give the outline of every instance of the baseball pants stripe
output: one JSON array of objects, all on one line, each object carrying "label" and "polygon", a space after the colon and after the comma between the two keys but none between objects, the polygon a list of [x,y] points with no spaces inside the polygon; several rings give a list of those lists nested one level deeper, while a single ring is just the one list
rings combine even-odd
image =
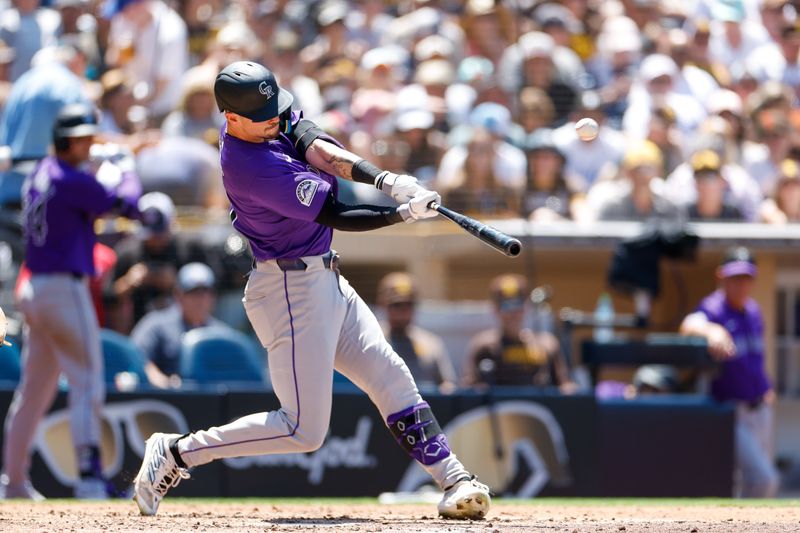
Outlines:
[{"label": "baseball pants stripe", "polygon": [[[247,415],[228,424],[193,433],[179,442],[179,452],[188,466],[195,466],[226,457],[313,451],[321,446],[328,431],[331,409],[333,372],[335,368],[368,394],[385,420],[390,415],[423,401],[405,364],[386,341],[375,316],[344,278],[325,268],[320,257],[302,258],[310,266],[304,271],[281,271],[274,262],[263,262],[251,273],[243,301],[249,318],[262,344],[267,348],[271,381],[282,408],[278,410]],[[447,486],[467,473],[454,454],[426,468],[440,485]]]}]

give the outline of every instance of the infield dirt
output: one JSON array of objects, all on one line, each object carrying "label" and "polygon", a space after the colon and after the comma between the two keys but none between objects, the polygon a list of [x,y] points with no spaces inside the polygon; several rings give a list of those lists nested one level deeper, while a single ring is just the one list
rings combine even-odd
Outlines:
[{"label": "infield dirt", "polygon": [[274,503],[256,501],[231,503],[182,500],[164,501],[157,517],[141,517],[132,502],[78,502],[61,500],[50,502],[0,502],[0,531],[41,532],[176,532],[180,531],[269,532],[299,531],[372,532],[598,532],[652,533],[661,532],[701,533],[734,532],[800,532],[800,507],[785,503],[772,506],[726,504],[722,505],[682,504],[604,504],[596,502],[587,505],[538,502],[528,504],[517,502],[496,504],[486,520],[475,522],[444,521],[438,518],[434,507],[429,505],[381,505],[374,503]]}]

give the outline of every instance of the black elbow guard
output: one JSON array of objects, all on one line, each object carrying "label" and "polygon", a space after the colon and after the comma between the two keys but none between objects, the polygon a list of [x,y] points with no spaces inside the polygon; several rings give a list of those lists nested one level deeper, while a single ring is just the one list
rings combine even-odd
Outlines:
[{"label": "black elbow guard", "polygon": [[315,139],[327,137],[326,133],[312,121],[305,119],[301,119],[294,127],[289,136],[298,152],[304,156],[307,150]]}]

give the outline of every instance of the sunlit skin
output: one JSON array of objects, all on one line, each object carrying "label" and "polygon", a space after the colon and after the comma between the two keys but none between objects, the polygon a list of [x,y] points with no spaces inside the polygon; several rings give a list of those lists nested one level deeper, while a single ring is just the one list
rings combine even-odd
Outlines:
[{"label": "sunlit skin", "polygon": [[86,136],[82,137],[74,137],[69,139],[69,146],[66,150],[58,152],[57,157],[68,164],[73,167],[77,167],[81,164],[89,159],[90,151],[91,147],[94,142],[94,136]]},{"label": "sunlit skin", "polygon": [[230,112],[225,112],[225,116],[227,121],[227,133],[242,140],[253,143],[259,143],[274,140],[279,137],[279,126],[280,118],[278,117],[262,122],[255,122],[243,116]]},{"label": "sunlit skin", "polygon": [[747,275],[741,275],[722,278],[718,271],[717,275],[726,298],[727,303],[734,309],[738,311],[744,310],[746,303],[752,294],[754,286],[754,278]]}]

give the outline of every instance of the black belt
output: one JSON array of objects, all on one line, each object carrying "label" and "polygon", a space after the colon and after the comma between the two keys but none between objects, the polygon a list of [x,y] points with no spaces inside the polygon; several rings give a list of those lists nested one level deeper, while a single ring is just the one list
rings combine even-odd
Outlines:
[{"label": "black belt", "polygon": [[[308,266],[306,262],[299,258],[295,259],[276,259],[275,262],[282,271],[303,271],[307,270]],[[334,251],[330,251],[322,257],[324,268],[333,270],[338,272],[339,257],[338,253]]]},{"label": "black belt", "polygon": [[[344,295],[340,283],[339,256],[336,251],[331,250],[322,257],[323,265],[325,269],[329,269],[335,272],[337,284],[340,294]],[[305,271],[308,267],[307,263],[301,259],[297,258],[298,259],[275,259],[276,263],[282,271]]]}]

